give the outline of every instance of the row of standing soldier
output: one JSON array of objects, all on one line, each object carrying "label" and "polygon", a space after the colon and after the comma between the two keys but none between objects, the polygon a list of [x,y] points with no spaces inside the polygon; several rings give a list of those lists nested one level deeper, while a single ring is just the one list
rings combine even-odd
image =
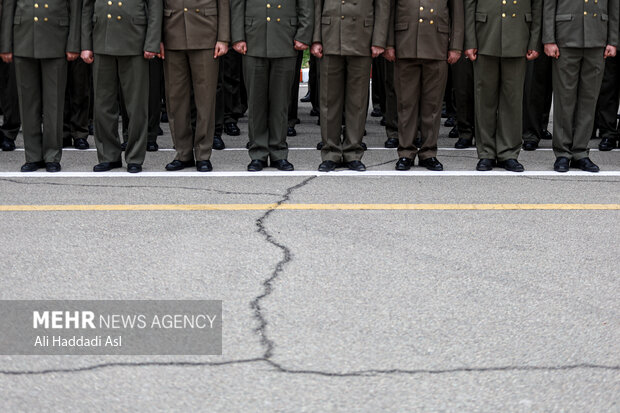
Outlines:
[{"label": "row of standing soldier", "polygon": [[[460,61],[462,51],[473,62],[476,142],[479,160],[476,170],[485,171],[497,166],[516,173],[524,169],[517,159],[521,146],[522,101],[526,62],[536,59],[542,51],[553,60],[555,170],[562,173],[573,167],[593,172],[599,169],[589,158],[587,149],[606,57],[615,57],[619,22],[618,0],[418,0],[231,0],[115,0],[4,0],[1,21],[0,56],[4,62],[15,61],[26,156],[23,172],[45,168],[52,173],[61,169],[63,109],[68,63],[80,58],[93,66],[95,139],[99,161],[93,171],[105,171],[122,167],[122,149],[118,134],[118,89],[122,94],[129,120],[125,156],[128,172],[141,172],[147,145],[149,59],[163,58],[170,127],[177,154],[166,170],[177,170],[194,165],[198,171],[212,171],[210,160],[215,126],[215,97],[218,74],[217,59],[227,53],[229,44],[243,56],[243,72],[248,98],[250,171],[258,171],[269,165],[281,170],[292,170],[286,140],[290,95],[298,52],[308,48],[320,62],[320,101],[322,145],[320,171],[330,171],[342,166],[363,172],[363,138],[371,60],[383,54],[388,61],[395,61],[394,77],[398,116],[398,170],[410,169],[417,155],[420,165],[432,170],[444,169],[436,156],[442,101],[449,65]],[[190,98],[192,90],[196,106],[196,128],[191,125]],[[419,129],[422,140],[415,140]]]}]

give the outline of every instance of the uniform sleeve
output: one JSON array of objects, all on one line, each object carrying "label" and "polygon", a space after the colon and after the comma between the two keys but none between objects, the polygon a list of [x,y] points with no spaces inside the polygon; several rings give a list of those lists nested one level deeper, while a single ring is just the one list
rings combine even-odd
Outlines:
[{"label": "uniform sleeve", "polygon": [[321,20],[322,16],[323,0],[314,0],[314,21],[313,36],[312,43],[322,43],[322,33],[321,29],[322,25]]},{"label": "uniform sleeve", "polygon": [[95,0],[83,0],[82,6],[81,21],[81,50],[93,50],[92,34],[93,28],[94,1]]},{"label": "uniform sleeve", "polygon": [[230,0],[231,16],[231,40],[232,44],[242,41],[245,41],[245,12],[246,0]]},{"label": "uniform sleeve", "polygon": [[608,34],[607,45],[618,46],[619,35],[620,15],[620,0],[609,0],[608,5],[608,14],[609,18],[608,23]]},{"label": "uniform sleeve", "polygon": [[476,12],[477,0],[464,0],[464,24],[465,28],[464,37],[464,50],[473,49],[477,49],[478,47],[476,31],[475,14]]},{"label": "uniform sleeve", "polygon": [[162,37],[163,7],[162,0],[148,0],[148,23],[144,47],[144,51],[156,53],[160,52],[160,44]]},{"label": "uniform sleeve", "polygon": [[532,0],[531,8],[532,16],[532,20],[530,28],[530,37],[528,45],[528,50],[540,51],[541,49],[542,13],[543,4],[543,0]]},{"label": "uniform sleeve", "polygon": [[390,48],[394,48],[395,44],[395,35],[394,30],[395,20],[396,0],[390,0],[390,14],[388,24],[388,33],[387,38],[386,47]]},{"label": "uniform sleeve", "polygon": [[463,0],[450,0],[451,23],[450,42],[449,46],[449,50],[456,50],[461,51],[463,50],[464,36],[464,9]]},{"label": "uniform sleeve", "polygon": [[388,30],[390,15],[390,0],[374,0],[374,25],[372,41],[372,46],[384,48],[386,47],[388,36]]},{"label": "uniform sleeve", "polygon": [[2,0],[2,15],[0,21],[1,28],[0,31],[0,53],[13,53],[13,23],[15,7],[15,0]]},{"label": "uniform sleeve", "polygon": [[67,41],[66,52],[77,53],[81,52],[80,36],[81,38],[82,0],[71,0],[70,7],[70,18],[69,35]]},{"label": "uniform sleeve", "polygon": [[314,0],[297,0],[298,27],[294,39],[304,44],[308,45],[312,44],[315,15]]},{"label": "uniform sleeve", "polygon": [[552,44],[556,43],[555,34],[555,20],[557,0],[544,0],[543,8],[542,27],[542,44]]},{"label": "uniform sleeve", "polygon": [[221,42],[230,42],[230,4],[229,0],[218,0],[218,27],[217,40]]}]

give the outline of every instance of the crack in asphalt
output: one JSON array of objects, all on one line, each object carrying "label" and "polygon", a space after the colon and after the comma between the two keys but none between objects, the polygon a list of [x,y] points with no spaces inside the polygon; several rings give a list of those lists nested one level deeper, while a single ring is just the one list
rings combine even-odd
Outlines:
[{"label": "crack in asphalt", "polygon": [[287,188],[281,199],[275,203],[274,207],[262,214],[255,222],[256,230],[267,242],[281,251],[282,257],[276,264],[272,274],[262,282],[263,292],[254,298],[250,303],[250,307],[253,311],[253,316],[259,325],[253,330],[260,336],[260,343],[264,350],[262,357],[214,362],[204,361],[157,361],[135,362],[109,362],[77,367],[53,368],[38,370],[0,370],[0,375],[11,376],[29,376],[53,374],[73,374],[110,368],[171,367],[187,368],[196,367],[216,367],[256,363],[267,364],[279,373],[337,378],[356,377],[370,377],[386,375],[406,375],[410,376],[464,373],[523,372],[543,371],[547,372],[576,370],[581,369],[613,371],[620,371],[620,365],[608,365],[589,363],[580,363],[564,365],[550,365],[546,366],[526,365],[513,365],[478,367],[461,367],[442,369],[370,369],[338,372],[334,371],[289,368],[273,360],[275,345],[274,341],[267,334],[268,322],[261,303],[274,292],[274,284],[281,276],[286,265],[294,259],[291,249],[280,241],[267,229],[266,222],[271,215],[283,204],[289,201],[294,191],[305,186],[318,176],[312,176],[295,185]]}]

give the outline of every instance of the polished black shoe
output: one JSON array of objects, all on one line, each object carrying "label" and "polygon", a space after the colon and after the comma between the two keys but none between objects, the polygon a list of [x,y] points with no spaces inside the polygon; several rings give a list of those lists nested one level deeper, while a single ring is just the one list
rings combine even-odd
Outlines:
[{"label": "polished black shoe", "polygon": [[89,144],[86,138],[75,138],[73,144],[74,148],[80,150],[84,150],[89,149]]},{"label": "polished black shoe", "polygon": [[523,172],[524,168],[522,164],[520,163],[515,159],[509,159],[507,160],[498,162],[496,166],[503,168],[508,171],[513,172]]},{"label": "polished black shoe", "polygon": [[294,170],[294,166],[289,161],[285,159],[275,161],[271,161],[271,165],[270,166],[275,168],[281,171],[292,171]]},{"label": "polished black shoe", "polygon": [[371,117],[382,117],[383,115],[380,109],[378,108],[374,108],[371,113]]},{"label": "polished black shoe", "polygon": [[389,138],[385,141],[384,146],[386,148],[397,148],[399,144],[398,138]]},{"label": "polished black shoe", "polygon": [[365,142],[361,142],[361,144],[360,144],[363,150],[366,151],[368,150],[368,148]]},{"label": "polished black shoe", "polygon": [[365,166],[362,162],[358,160],[354,160],[347,163],[346,162],[346,167],[347,165],[348,169],[356,171],[366,171],[366,167]]},{"label": "polished black shoe", "polygon": [[149,152],[153,152],[158,151],[159,148],[157,143],[154,141],[147,141],[147,146],[146,150]]},{"label": "polished black shoe", "polygon": [[422,146],[422,138],[420,137],[418,137],[414,139],[414,142],[413,142],[416,147],[419,148]]},{"label": "polished black shoe", "polygon": [[443,166],[439,160],[435,157],[431,157],[431,158],[424,159],[419,161],[419,166],[425,167],[427,169],[433,171],[443,171]]},{"label": "polished black shoe", "polygon": [[287,136],[290,137],[298,135],[294,127],[288,127],[287,132]]},{"label": "polished black shoe", "polygon": [[473,139],[471,138],[459,138],[455,144],[454,147],[457,149],[465,149],[471,147],[473,144]]},{"label": "polished black shoe", "polygon": [[478,171],[488,171],[492,170],[495,165],[495,160],[491,159],[480,159],[477,164],[476,169]]},{"label": "polished black shoe", "polygon": [[317,142],[316,149],[318,150],[322,150],[323,146],[324,146],[323,142],[319,142],[318,144]]},{"label": "polished black shoe", "polygon": [[93,167],[93,171],[96,172],[103,172],[111,170],[117,168],[121,168],[122,166],[122,162],[120,161],[116,161],[118,162],[103,162],[98,164]]},{"label": "polished black shoe", "polygon": [[214,135],[212,148],[215,150],[221,150],[225,149],[225,144],[221,136],[217,135]]},{"label": "polished black shoe", "polygon": [[456,126],[456,118],[453,116],[449,116],[445,122],[444,121],[444,126],[447,127],[452,127]]},{"label": "polished black shoe", "polygon": [[558,157],[554,163],[554,171],[559,172],[568,172],[569,168],[569,159],[566,157]]},{"label": "polished black shoe", "polygon": [[89,123],[88,128],[88,132],[90,136],[94,136],[94,125],[91,123]]},{"label": "polished black shoe", "polygon": [[386,126],[386,121],[384,116],[380,121],[380,125],[382,126]]},{"label": "polished black shoe", "polygon": [[326,160],[321,163],[318,168],[318,171],[323,172],[327,172],[334,171],[338,165],[337,163],[330,160]]},{"label": "polished black shoe", "polygon": [[45,168],[46,166],[45,162],[42,161],[38,162],[28,162],[21,166],[21,172],[32,172],[36,171],[41,168]]},{"label": "polished black shoe", "polygon": [[263,161],[259,160],[252,160],[249,164],[247,168],[248,171],[253,172],[257,172],[263,170],[263,168],[267,166],[267,163]]},{"label": "polished black shoe", "polygon": [[320,116],[320,111],[317,109],[316,108],[312,108],[309,114],[311,116]]},{"label": "polished black shoe", "polygon": [[309,90],[306,95],[300,99],[300,102],[307,103],[311,101],[311,95]]},{"label": "polished black shoe", "polygon": [[232,136],[239,136],[240,134],[240,130],[236,124],[234,123],[225,123],[224,126],[224,131],[227,135]]},{"label": "polished black shoe", "polygon": [[160,119],[161,123],[168,123],[169,121],[168,115],[166,111],[162,111]]},{"label": "polished black shoe", "polygon": [[401,158],[400,157],[396,163],[395,168],[395,169],[400,171],[404,171],[408,170],[412,167],[413,163],[413,159],[404,157]]},{"label": "polished black shoe", "polygon": [[176,171],[181,170],[187,167],[192,167],[196,165],[194,161],[187,161],[173,160],[172,162],[168,163],[164,168],[168,171]]},{"label": "polished black shoe", "polygon": [[196,168],[198,172],[209,172],[213,170],[212,164],[211,164],[210,160],[204,160],[200,161],[196,161]]},{"label": "polished black shoe", "polygon": [[122,142],[124,143],[121,143],[120,147],[121,151],[126,151],[127,146],[127,142]]},{"label": "polished black shoe", "polygon": [[3,137],[1,141],[0,146],[2,151],[14,151],[15,149],[15,144],[14,140],[4,137]]},{"label": "polished black shoe", "polygon": [[127,172],[132,173],[138,173],[142,171],[142,166],[139,164],[128,164],[127,167]]},{"label": "polished black shoe", "polygon": [[570,165],[570,167],[575,168],[577,168],[587,172],[599,172],[600,168],[595,164],[587,157],[577,160],[571,160]]},{"label": "polished black shoe", "polygon": [[250,144],[249,140],[246,144],[246,149],[248,149],[249,150],[251,145]]},{"label": "polished black shoe", "polygon": [[450,131],[448,135],[450,139],[451,138],[459,138],[459,134],[458,127],[455,125]]},{"label": "polished black shoe", "polygon": [[62,142],[62,146],[63,148],[72,147],[73,145],[72,138],[68,137],[70,138],[63,138]]},{"label": "polished black shoe", "polygon": [[60,163],[56,162],[50,162],[45,164],[46,170],[48,172],[59,172],[61,171],[61,167]]},{"label": "polished black shoe", "polygon": [[157,136],[163,136],[164,134],[164,133],[163,129],[159,126],[158,127]]},{"label": "polished black shoe", "polygon": [[552,135],[547,129],[541,131],[541,139],[546,140],[552,140],[553,136]]},{"label": "polished black shoe", "polygon": [[533,151],[537,149],[538,147],[538,143],[535,141],[531,140],[527,140],[523,142],[522,146],[523,150],[528,151]]},{"label": "polished black shoe", "polygon": [[599,150],[602,151],[610,151],[616,148],[618,143],[618,139],[612,138],[602,138],[598,146]]}]

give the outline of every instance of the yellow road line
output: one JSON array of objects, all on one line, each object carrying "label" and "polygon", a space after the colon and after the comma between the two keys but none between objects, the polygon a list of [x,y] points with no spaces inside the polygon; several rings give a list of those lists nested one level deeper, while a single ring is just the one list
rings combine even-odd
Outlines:
[{"label": "yellow road line", "polygon": [[263,211],[274,209],[283,210],[411,210],[433,210],[437,211],[444,210],[620,210],[620,204],[476,204],[280,204],[272,203],[268,204],[173,204],[107,205],[0,205],[0,212],[25,211],[160,211]]}]

